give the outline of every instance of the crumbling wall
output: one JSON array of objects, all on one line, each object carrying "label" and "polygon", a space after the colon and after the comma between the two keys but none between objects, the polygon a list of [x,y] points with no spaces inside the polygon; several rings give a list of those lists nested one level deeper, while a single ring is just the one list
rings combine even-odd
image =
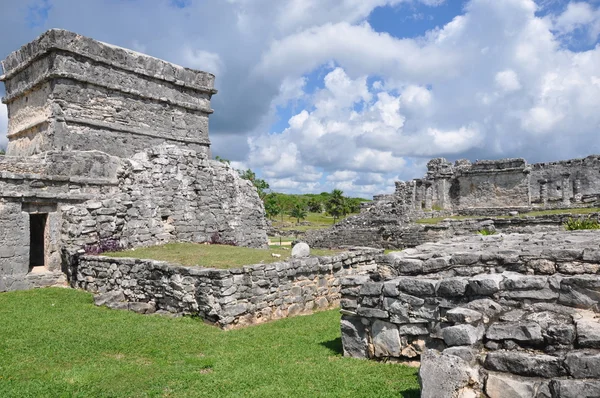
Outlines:
[{"label": "crumbling wall", "polygon": [[[49,278],[39,281],[48,284],[52,281],[65,282],[61,267],[61,249],[73,254],[79,250],[101,250],[108,247],[116,249],[179,241],[227,243],[251,247],[266,247],[267,239],[263,205],[251,183],[241,179],[231,167],[220,162],[209,160],[193,151],[170,145],[163,145],[140,153],[131,160],[125,160],[96,151],[84,152],[51,152],[29,158],[11,157],[0,157],[0,188],[2,192],[1,205],[7,221],[0,226],[0,231],[5,254],[0,273],[4,281],[0,290],[13,290],[35,286],[35,283],[13,283],[32,278],[29,268],[29,214],[47,214],[46,270]],[[13,253],[21,253],[21,257],[14,257]]]},{"label": "crumbling wall", "polygon": [[311,312],[338,306],[340,297],[340,278],[347,275],[362,274],[375,270],[375,257],[381,254],[382,250],[356,249],[333,256],[296,259],[269,264],[260,264],[228,269],[221,269],[179,266],[158,261],[94,256],[82,256],[69,268],[71,286],[94,292],[106,292],[123,291],[126,301],[149,303],[154,309],[178,313],[197,315],[223,328],[228,329]]},{"label": "crumbling wall", "polygon": [[357,276],[342,279],[342,339],[345,355],[372,359],[422,360],[420,374],[423,397],[470,396],[485,392],[491,398],[508,396],[517,392],[523,396],[559,397],[592,395],[600,385],[600,373],[595,371],[600,345],[600,323],[597,317],[600,294],[600,240],[594,231],[457,238],[388,255],[379,265],[379,277]]}]

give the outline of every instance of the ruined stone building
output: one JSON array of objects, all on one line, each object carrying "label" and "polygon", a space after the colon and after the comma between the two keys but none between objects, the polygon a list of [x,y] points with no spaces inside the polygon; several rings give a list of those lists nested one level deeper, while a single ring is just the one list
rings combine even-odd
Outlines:
[{"label": "ruined stone building", "polygon": [[53,284],[65,280],[64,267],[69,255],[83,249],[96,250],[106,247],[133,247],[176,241],[223,242],[252,247],[266,247],[267,241],[263,205],[250,182],[241,179],[230,166],[211,159],[208,123],[211,96],[215,94],[214,75],[182,67],[139,53],[100,42],[63,30],[51,30],[8,56],[2,63],[6,96],[2,99],[9,109],[8,146],[6,156],[0,156],[0,291],[13,290]]},{"label": "ruined stone building", "polygon": [[[371,202],[364,205],[359,215],[347,218],[330,229],[309,232],[305,238],[311,246],[332,247],[343,245],[362,245],[387,248],[399,248],[415,246],[425,242],[451,237],[465,227],[464,222],[446,223],[442,225],[423,225],[413,223],[419,219],[457,215],[480,216],[507,216],[509,212],[527,212],[532,210],[563,209],[595,206],[600,199],[600,156],[594,155],[585,158],[545,163],[528,164],[524,159],[483,160],[472,163],[467,160],[461,160],[451,163],[441,157],[428,161],[426,177],[406,182],[397,181],[394,194],[375,196]],[[514,233],[515,222],[498,220],[495,224],[504,223]],[[561,218],[543,221],[546,226],[550,223],[562,225]],[[477,231],[479,223],[473,223],[466,228]]]}]

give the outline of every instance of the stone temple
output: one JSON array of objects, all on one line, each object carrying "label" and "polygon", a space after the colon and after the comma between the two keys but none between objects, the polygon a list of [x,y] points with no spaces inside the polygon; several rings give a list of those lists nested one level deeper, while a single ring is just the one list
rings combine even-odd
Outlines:
[{"label": "stone temple", "polygon": [[2,63],[6,96],[2,99],[9,109],[8,144],[6,156],[0,156],[0,291],[15,290],[64,282],[66,265],[71,255],[79,251],[109,247],[134,247],[177,241],[230,243],[250,247],[266,247],[267,239],[263,205],[251,183],[241,179],[230,166],[211,159],[208,120],[211,113],[210,101],[215,92],[213,74],[186,68],[136,52],[93,40],[71,32],[53,29],[8,56]]}]

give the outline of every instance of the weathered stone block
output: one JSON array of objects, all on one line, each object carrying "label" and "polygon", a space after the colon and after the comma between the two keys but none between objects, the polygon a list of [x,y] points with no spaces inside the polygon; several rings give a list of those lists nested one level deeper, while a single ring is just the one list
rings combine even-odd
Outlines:
[{"label": "weathered stone block", "polygon": [[369,318],[384,318],[384,319],[389,317],[389,313],[386,311],[374,308],[358,307],[356,311],[359,316],[363,316]]},{"label": "weathered stone block", "polygon": [[435,350],[424,350],[421,356],[421,365],[419,371],[419,381],[421,388],[421,398],[462,397],[477,397],[476,391],[480,384],[478,372],[474,369],[465,361],[457,356],[453,355],[441,354]]},{"label": "weathered stone block", "polygon": [[471,325],[457,325],[445,328],[442,331],[443,338],[445,343],[449,346],[455,346],[472,345],[480,341],[483,336],[484,331],[484,327],[475,327]]},{"label": "weathered stone block", "polygon": [[542,330],[539,324],[531,322],[526,323],[493,323],[488,329],[486,333],[486,338],[492,340],[512,340],[521,342],[527,344],[539,344],[543,342]]},{"label": "weathered stone block", "polygon": [[342,343],[344,351],[344,355],[359,358],[367,358],[368,354],[367,333],[364,325],[359,318],[348,316],[342,316],[341,325],[341,329]]},{"label": "weathered stone block", "polygon": [[449,322],[456,324],[474,324],[480,322],[484,316],[479,312],[468,308],[460,307],[456,307],[446,312],[446,317]]},{"label": "weathered stone block", "polygon": [[600,352],[596,350],[587,350],[579,351],[568,352],[565,357],[565,365],[570,375],[575,378],[580,379],[591,378],[600,379]]},{"label": "weathered stone block", "polygon": [[400,356],[402,346],[400,341],[400,337],[397,326],[391,323],[378,320],[373,322],[371,330],[374,349],[374,355],[377,357],[396,357]]},{"label": "weathered stone block", "polygon": [[492,295],[500,290],[500,284],[504,279],[502,275],[498,274],[486,274],[482,275],[478,275],[468,280],[470,290],[476,295]]},{"label": "weathered stone block", "polygon": [[579,347],[586,348],[600,348],[600,323],[595,319],[582,319],[576,321],[576,328],[577,338],[576,342]]},{"label": "weathered stone block", "polygon": [[489,372],[486,382],[485,389],[485,393],[491,398],[539,398],[546,397],[550,398],[549,391],[548,382],[537,379],[529,379],[508,374],[503,373]]},{"label": "weathered stone block", "polygon": [[494,351],[487,354],[484,364],[484,367],[489,370],[510,373],[524,376],[535,377],[552,378],[565,376],[567,373],[560,358],[548,355],[538,354],[531,354],[522,352],[510,351]]},{"label": "weathered stone block", "polygon": [[469,283],[466,278],[445,278],[447,279],[442,279],[439,283],[437,291],[437,295],[443,297],[459,297],[465,295],[466,290]]},{"label": "weathered stone block", "polygon": [[398,289],[402,292],[412,295],[421,297],[434,296],[436,289],[437,285],[437,281],[429,279],[403,278],[398,281]]}]

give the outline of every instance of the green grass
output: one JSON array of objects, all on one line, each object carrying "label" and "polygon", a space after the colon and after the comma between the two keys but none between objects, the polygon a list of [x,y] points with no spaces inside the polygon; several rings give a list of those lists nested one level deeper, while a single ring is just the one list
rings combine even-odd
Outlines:
[{"label": "green grass", "polygon": [[[600,212],[600,208],[574,208],[572,209],[559,209],[545,210],[533,211],[519,214],[517,217],[531,217],[562,214],[587,214]],[[482,218],[483,217],[494,219],[511,218],[513,216],[478,216],[453,216],[443,217],[425,218],[414,221],[420,224],[436,224],[443,220],[448,219],[461,220]]]},{"label": "green grass", "polygon": [[[121,258],[123,257],[145,259],[151,259],[176,263],[189,266],[200,265],[198,266],[226,269],[262,263],[266,264],[285,260],[291,256],[290,247],[284,248],[275,245],[268,249],[258,249],[225,245],[208,245],[193,243],[169,243],[169,244],[138,248],[124,251],[103,253],[104,256]],[[311,249],[311,255],[318,256],[324,256],[333,255],[340,252],[335,250]],[[279,254],[281,257],[273,257],[272,254]]]},{"label": "green grass", "polygon": [[600,229],[600,224],[597,219],[593,219],[588,217],[583,219],[576,219],[570,218],[564,223],[564,227],[567,231],[582,230],[595,230]]},{"label": "green grass", "polygon": [[189,317],[173,319],[157,316],[148,316],[93,306],[90,293],[67,289],[52,288],[0,294],[0,394],[3,398],[22,397],[377,397],[419,397],[416,369],[398,365],[341,357],[339,314],[334,310],[301,317],[291,318],[243,329],[225,332]]}]

